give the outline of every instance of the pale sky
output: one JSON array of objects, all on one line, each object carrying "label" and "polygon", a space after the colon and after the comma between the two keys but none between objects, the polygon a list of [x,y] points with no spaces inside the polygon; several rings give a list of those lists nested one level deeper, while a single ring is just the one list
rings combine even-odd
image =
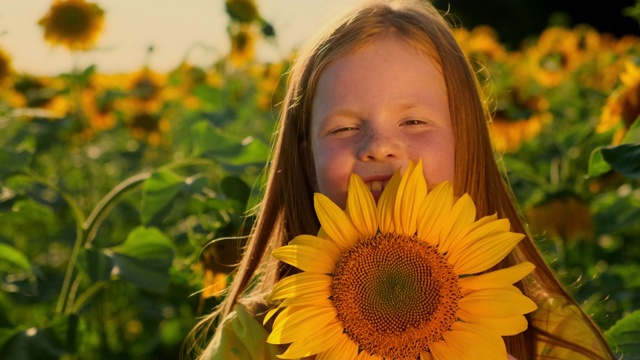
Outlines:
[{"label": "pale sky", "polygon": [[[48,75],[71,71],[74,60],[82,67],[96,63],[100,73],[130,72],[144,66],[147,48],[152,45],[156,48],[148,64],[157,71],[166,71],[176,67],[188,53],[190,62],[199,65],[208,65],[229,51],[229,43],[226,33],[228,18],[224,10],[224,0],[94,0],[105,12],[105,27],[94,51],[82,53],[75,60],[68,50],[60,47],[53,47],[44,41],[43,29],[36,23],[48,10],[53,0],[0,0],[0,47],[8,53],[16,70],[35,75]],[[262,16],[275,27],[277,44],[263,44],[258,49],[258,56],[265,60],[278,60],[287,57],[292,48],[302,43],[329,19],[345,10],[346,4],[353,4],[357,0],[256,0]]]}]

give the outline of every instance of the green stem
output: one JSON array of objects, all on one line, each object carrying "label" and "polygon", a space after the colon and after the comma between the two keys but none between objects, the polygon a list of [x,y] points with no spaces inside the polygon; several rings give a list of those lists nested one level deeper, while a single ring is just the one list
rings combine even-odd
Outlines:
[{"label": "green stem", "polygon": [[[76,237],[73,248],[71,258],[74,258],[80,250],[79,245],[84,235],[83,222],[84,224],[84,214],[74,199],[46,179],[40,176],[29,169],[25,171],[33,180],[52,189],[60,195],[71,209],[76,223]],[[58,300],[56,308],[56,313],[62,313],[66,299],[66,294],[68,293],[71,283],[71,279],[73,271],[73,267],[70,263],[67,267],[65,276],[60,294]]]}]

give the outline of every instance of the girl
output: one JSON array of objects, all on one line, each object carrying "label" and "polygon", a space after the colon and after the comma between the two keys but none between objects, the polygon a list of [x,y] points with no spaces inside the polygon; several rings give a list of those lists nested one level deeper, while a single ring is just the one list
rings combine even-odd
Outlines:
[{"label": "girl", "polygon": [[[219,309],[200,325],[205,328],[221,318],[214,337],[200,355],[200,359],[274,359],[285,350],[265,342],[269,332],[262,325],[262,318],[271,305],[263,300],[277,281],[296,272],[293,268],[277,261],[270,254],[272,250],[286,244],[297,235],[318,233],[319,225],[313,206],[313,192],[321,192],[344,208],[349,174],[355,173],[361,176],[377,198],[394,170],[422,158],[425,178],[431,184],[448,180],[453,182],[456,194],[469,193],[476,205],[478,218],[495,213],[510,220],[513,232],[526,233],[510,192],[494,159],[487,128],[488,117],[480,96],[477,82],[463,53],[457,45],[445,20],[427,1],[417,3],[402,1],[389,4],[369,4],[359,7],[331,27],[301,52],[292,70],[264,197],[248,245],[226,298]],[[526,237],[495,269],[501,269],[523,261],[533,262],[537,270],[515,285],[538,304],[538,311],[526,316],[530,326],[525,332],[504,338],[510,357],[520,359],[607,359],[614,358],[601,333],[587,315],[580,310],[545,263],[530,237]]]}]

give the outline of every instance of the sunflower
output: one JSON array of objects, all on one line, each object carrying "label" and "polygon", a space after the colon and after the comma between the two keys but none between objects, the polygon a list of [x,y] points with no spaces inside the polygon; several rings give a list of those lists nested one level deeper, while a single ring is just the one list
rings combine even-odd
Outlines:
[{"label": "sunflower", "polygon": [[230,33],[231,41],[231,47],[229,55],[229,59],[232,64],[237,67],[242,67],[253,60],[255,56],[255,49],[257,38],[256,30],[250,26],[243,25],[236,28]]},{"label": "sunflower", "polygon": [[559,192],[547,194],[545,198],[526,211],[525,214],[533,232],[538,234],[545,233],[552,237],[557,237],[564,240],[578,241],[584,239],[592,239],[594,231],[593,222],[593,218],[587,202],[578,194],[568,191],[557,191]]},{"label": "sunflower", "polygon": [[398,170],[390,180],[377,205],[365,183],[356,175],[351,176],[345,212],[322,194],[316,194],[314,200],[321,227],[318,236],[301,235],[272,253],[278,259],[303,271],[282,279],[266,299],[281,302],[265,316],[265,323],[276,314],[272,329],[267,341],[274,344],[291,344],[280,357],[288,359],[317,355],[316,360],[331,359],[495,359],[508,357],[502,337],[523,332],[528,326],[523,314],[536,310],[536,305],[512,284],[522,279],[535,268],[528,261],[508,268],[481,274],[504,258],[524,236],[510,231],[509,221],[493,215],[475,221],[476,209],[468,193],[455,200],[451,183],[445,182],[428,191],[420,162],[409,166],[403,178]]},{"label": "sunflower", "polygon": [[583,51],[580,47],[580,39],[577,34],[567,29],[559,27],[552,27],[545,30],[541,35],[536,45],[527,49],[528,67],[527,71],[531,73],[537,82],[543,86],[548,87],[552,87],[557,86],[567,79],[573,72],[583,61]]},{"label": "sunflower", "polygon": [[66,47],[71,50],[88,50],[94,45],[102,30],[104,22],[104,11],[97,4],[84,1],[85,0],[55,0],[46,14],[39,20],[38,24],[44,28],[45,34],[45,40],[49,42],[53,45],[61,45]]},{"label": "sunflower", "polygon": [[491,130],[492,140],[496,148],[500,152],[512,152],[518,150],[522,144],[536,137],[542,130],[544,126],[552,120],[552,114],[548,111],[549,107],[549,103],[547,99],[541,96],[527,95],[522,95],[518,88],[511,88],[503,93],[506,94],[498,99],[497,111],[492,114]]},{"label": "sunflower", "polygon": [[7,53],[0,47],[0,87],[4,84],[11,78],[13,71],[12,66],[11,59]]},{"label": "sunflower", "polygon": [[482,25],[476,27],[470,31],[464,28],[458,28],[454,30],[454,35],[465,53],[471,57],[476,58],[484,62],[495,61],[500,61],[504,60],[507,54],[505,49],[498,39],[497,33],[490,27]]},{"label": "sunflower", "polygon": [[600,133],[611,130],[619,124],[624,126],[618,130],[614,136],[614,143],[620,143],[626,131],[640,115],[640,68],[629,60],[626,64],[625,71],[619,76],[623,86],[612,93],[609,97],[602,111],[599,123],[595,130]]}]

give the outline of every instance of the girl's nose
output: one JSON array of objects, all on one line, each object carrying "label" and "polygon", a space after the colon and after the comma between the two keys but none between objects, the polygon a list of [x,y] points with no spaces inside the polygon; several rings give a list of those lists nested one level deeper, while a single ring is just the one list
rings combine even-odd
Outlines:
[{"label": "girl's nose", "polygon": [[363,161],[381,161],[386,159],[390,159],[398,157],[398,153],[400,149],[400,145],[398,139],[395,139],[392,135],[381,130],[377,130],[375,131],[370,131],[362,141],[359,153],[359,158]]}]

